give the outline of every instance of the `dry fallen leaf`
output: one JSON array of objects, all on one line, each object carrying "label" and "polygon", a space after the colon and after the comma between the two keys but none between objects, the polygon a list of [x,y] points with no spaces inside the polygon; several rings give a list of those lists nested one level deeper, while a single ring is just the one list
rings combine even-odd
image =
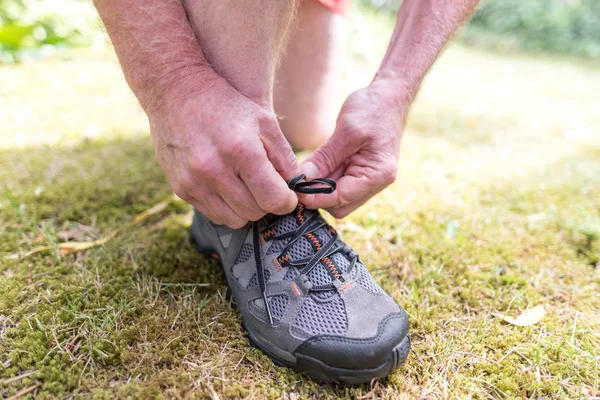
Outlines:
[{"label": "dry fallen leaf", "polygon": [[69,242],[61,243],[58,245],[61,256],[67,254],[74,252],[85,250],[105,243],[109,240],[113,238],[117,233],[117,231],[113,231],[113,232],[106,236],[102,238],[89,242]]},{"label": "dry fallen leaf", "polygon": [[[58,244],[59,251],[61,255],[65,255],[71,253],[88,249],[105,243],[116,235],[119,231],[114,231],[106,236],[102,238],[89,242],[66,242]],[[53,249],[53,246],[40,246],[42,247],[37,247],[19,256],[19,254],[13,254],[7,257],[13,259],[23,259],[37,253]]]},{"label": "dry fallen leaf", "polygon": [[170,200],[166,200],[156,204],[150,208],[141,213],[134,218],[133,223],[136,224],[144,220],[150,216],[161,212],[170,204]]},{"label": "dry fallen leaf", "polygon": [[49,250],[53,248],[52,246],[40,246],[42,247],[37,247],[27,252],[20,256],[18,255],[20,254],[16,253],[6,257],[6,258],[17,259],[22,258],[20,259],[25,258],[36,253]]},{"label": "dry fallen leaf", "polygon": [[[60,254],[63,255],[88,249],[105,243],[114,237],[119,232],[116,230],[104,237],[90,242],[67,242],[59,243],[58,246]],[[173,194],[173,198],[160,202],[136,216],[133,221],[134,225],[144,220],[150,216],[161,212],[166,209],[171,202],[177,199]],[[54,246],[42,246],[33,249],[21,255],[17,253],[6,256],[7,259],[22,259],[34,254],[52,249]],[[66,231],[64,232],[59,232],[59,237],[68,240],[74,238],[75,232],[71,231]],[[186,215],[186,218],[183,223],[186,223],[190,216]]]},{"label": "dry fallen leaf", "polygon": [[528,326],[533,325],[541,321],[546,314],[547,313],[543,305],[539,305],[537,306],[526,310],[516,317],[513,317],[501,314],[493,314],[508,323],[518,326]]}]

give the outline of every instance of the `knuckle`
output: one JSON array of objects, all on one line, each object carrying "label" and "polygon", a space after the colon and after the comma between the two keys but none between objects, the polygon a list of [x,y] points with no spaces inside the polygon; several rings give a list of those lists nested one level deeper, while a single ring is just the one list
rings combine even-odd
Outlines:
[{"label": "knuckle", "polygon": [[386,186],[391,184],[394,183],[397,177],[397,173],[398,173],[396,164],[390,164],[383,169],[382,174],[382,178],[383,182]]},{"label": "knuckle", "polygon": [[367,129],[363,127],[354,124],[350,130],[350,136],[355,140],[362,142],[366,140],[370,137],[370,131]]},{"label": "knuckle", "polygon": [[256,155],[256,152],[248,141],[243,138],[237,138],[233,139],[226,144],[226,148],[224,150],[225,154],[230,158],[236,160],[242,160],[246,159],[251,158]]},{"label": "knuckle", "polygon": [[278,214],[285,214],[293,211],[294,207],[292,207],[284,196],[273,196],[266,200],[263,206],[264,210],[269,213]]},{"label": "knuckle", "polygon": [[332,210],[328,210],[331,215],[338,219],[341,219],[347,216],[350,212],[351,211],[339,209],[330,209]]},{"label": "knuckle", "polygon": [[242,218],[232,217],[234,218],[229,218],[225,223],[227,226],[233,229],[240,229],[246,225],[248,221],[246,220],[240,219]]},{"label": "knuckle", "polygon": [[214,171],[217,167],[218,163],[218,159],[217,157],[204,154],[205,155],[200,155],[192,156],[188,161],[188,165],[189,169],[194,175],[198,175],[204,177],[208,177],[212,176]]}]

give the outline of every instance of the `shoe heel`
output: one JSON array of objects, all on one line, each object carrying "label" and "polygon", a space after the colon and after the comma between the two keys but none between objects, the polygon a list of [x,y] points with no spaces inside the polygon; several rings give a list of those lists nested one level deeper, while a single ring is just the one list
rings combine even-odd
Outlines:
[{"label": "shoe heel", "polygon": [[193,242],[198,252],[200,253],[207,258],[211,258],[215,260],[220,262],[220,258],[218,254],[214,251],[208,247],[197,241],[195,237],[192,235]]},{"label": "shoe heel", "polygon": [[[220,259],[214,248],[211,246],[211,242],[209,238],[205,236],[205,234],[199,226],[199,221],[195,221],[192,225],[191,232],[192,239],[198,252],[208,256],[217,260]],[[197,218],[196,216],[193,218]]]}]

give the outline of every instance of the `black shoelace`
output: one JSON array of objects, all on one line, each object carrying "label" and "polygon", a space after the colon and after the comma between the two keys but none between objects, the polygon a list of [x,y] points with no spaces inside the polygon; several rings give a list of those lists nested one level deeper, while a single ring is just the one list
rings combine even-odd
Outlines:
[{"label": "black shoelace", "polygon": [[[330,232],[331,238],[316,251],[312,256],[292,261],[286,260],[285,266],[291,268],[298,268],[300,274],[306,275],[322,261],[328,265],[332,278],[344,282],[343,278],[329,257],[337,253],[343,253],[350,262],[346,272],[351,272],[358,259],[358,254],[339,239],[336,231],[319,217],[318,211],[304,220],[296,230],[280,235],[271,237],[271,240],[283,240],[289,238],[291,239],[282,250],[280,254],[287,254],[287,250],[302,236],[315,233],[318,229],[325,228]],[[271,216],[262,233],[258,222],[252,222],[254,251],[259,289],[260,289],[270,324],[273,325],[273,320],[266,292],[266,285],[265,272],[262,262],[260,247],[260,238],[263,233],[275,225],[284,216]],[[298,193],[309,194],[329,194],[334,192],[336,188],[336,183],[333,179],[323,178],[305,180],[306,176],[301,174],[288,182],[288,187]],[[336,286],[332,282],[331,284],[312,286],[308,292],[323,292],[336,290]],[[304,206],[299,204],[299,213],[303,211]]]}]

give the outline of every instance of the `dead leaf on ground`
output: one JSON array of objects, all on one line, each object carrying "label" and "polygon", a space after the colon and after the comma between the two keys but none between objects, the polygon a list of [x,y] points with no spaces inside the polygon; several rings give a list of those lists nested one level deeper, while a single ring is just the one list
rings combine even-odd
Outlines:
[{"label": "dead leaf on ground", "polygon": [[[59,254],[64,255],[85,250],[105,243],[109,240],[116,236],[119,230],[115,230],[108,235],[99,239],[89,242],[79,241],[58,243]],[[174,197],[158,203],[136,216],[133,220],[133,224],[137,224],[152,215],[160,213],[167,208],[170,203],[176,199],[175,194]],[[92,229],[84,225],[81,225],[77,228],[59,232],[57,236],[64,240],[76,239],[81,234],[89,232]],[[22,259],[37,253],[53,249],[53,246],[41,246],[33,249],[21,255],[17,253],[4,257],[8,259]],[[189,216],[187,215],[182,223],[187,223]]]},{"label": "dead leaf on ground", "polygon": [[22,259],[34,254],[52,249],[54,247],[50,246],[40,246],[42,247],[37,247],[21,255],[20,257],[18,253],[16,253],[5,257],[8,259],[17,259],[21,258]]},{"label": "dead leaf on ground", "polygon": [[513,325],[520,326],[528,326],[536,324],[541,321],[546,314],[547,313],[543,305],[539,305],[537,306],[526,310],[516,317],[506,316],[508,315],[494,313],[493,315],[499,317],[504,321]]},{"label": "dead leaf on ground", "polygon": [[[88,242],[66,242],[58,244],[58,248],[61,255],[64,255],[88,249],[105,243],[116,235],[119,231],[114,231],[106,236],[102,238],[92,241]],[[6,257],[12,259],[23,259],[37,253],[50,250],[54,248],[53,246],[40,246],[42,247],[37,247],[19,256],[19,254],[13,254]]]},{"label": "dead leaf on ground", "polygon": [[133,223],[136,224],[146,219],[150,216],[161,212],[166,209],[169,204],[170,204],[171,200],[166,200],[156,204],[150,208],[141,213],[134,218]]},{"label": "dead leaf on ground", "polygon": [[71,253],[88,249],[105,243],[109,240],[113,238],[117,233],[117,231],[113,231],[113,232],[106,236],[102,238],[89,242],[67,242],[58,244],[59,250],[61,255],[65,255]]}]

